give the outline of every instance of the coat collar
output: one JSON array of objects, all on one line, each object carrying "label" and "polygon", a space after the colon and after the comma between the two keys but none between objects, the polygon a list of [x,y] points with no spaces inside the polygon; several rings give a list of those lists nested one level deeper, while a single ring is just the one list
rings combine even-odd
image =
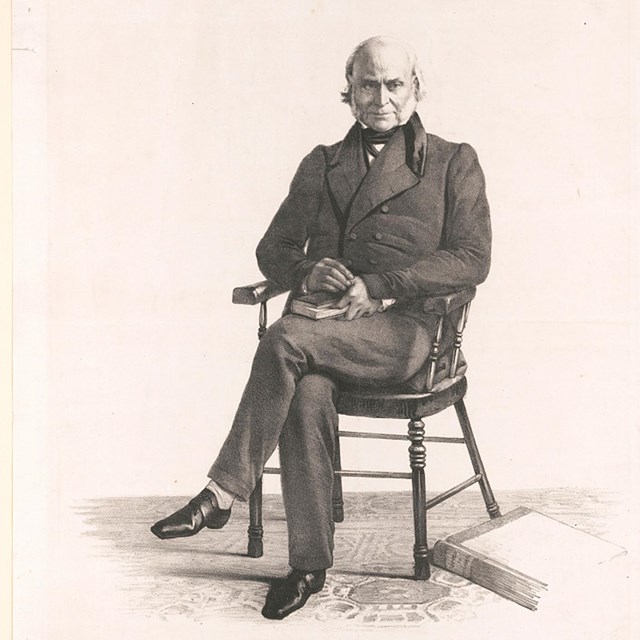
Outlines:
[{"label": "coat collar", "polygon": [[351,228],[382,202],[404,191],[418,183],[424,173],[426,157],[427,137],[418,116],[415,112],[406,124],[395,133],[368,171],[365,164],[360,125],[356,123],[349,131],[329,162],[328,182],[335,201],[343,214],[348,214],[347,228]]}]

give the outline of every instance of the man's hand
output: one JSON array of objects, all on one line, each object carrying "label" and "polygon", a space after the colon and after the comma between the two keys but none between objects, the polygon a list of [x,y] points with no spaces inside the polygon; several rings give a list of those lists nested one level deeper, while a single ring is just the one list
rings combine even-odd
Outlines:
[{"label": "man's hand", "polygon": [[364,281],[360,278],[356,277],[353,284],[341,299],[334,305],[338,308],[347,308],[345,315],[337,319],[346,320],[352,320],[357,318],[369,316],[378,311],[381,301],[377,299],[370,298]]},{"label": "man's hand", "polygon": [[342,263],[337,260],[328,257],[322,259],[315,264],[306,279],[307,288],[309,292],[326,291],[334,293],[338,293],[347,290],[354,283],[354,276]]}]

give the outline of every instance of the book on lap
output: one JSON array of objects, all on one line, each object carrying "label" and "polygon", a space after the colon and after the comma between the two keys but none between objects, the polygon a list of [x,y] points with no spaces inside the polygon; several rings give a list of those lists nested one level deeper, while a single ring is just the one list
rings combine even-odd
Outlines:
[{"label": "book on lap", "polygon": [[554,582],[559,582],[626,552],[623,548],[525,507],[521,507],[498,518],[437,541],[434,546],[432,560],[434,565],[463,577],[529,609],[535,610],[542,596]]},{"label": "book on lap", "polygon": [[296,314],[301,315],[316,320],[328,318],[338,317],[346,313],[347,307],[340,309],[334,307],[335,303],[342,297],[328,292],[315,292],[294,299],[291,304],[291,311]]}]

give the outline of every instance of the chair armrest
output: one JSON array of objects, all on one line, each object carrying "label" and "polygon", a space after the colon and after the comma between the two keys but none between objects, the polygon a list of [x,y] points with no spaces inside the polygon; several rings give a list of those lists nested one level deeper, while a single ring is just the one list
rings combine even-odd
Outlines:
[{"label": "chair armrest", "polygon": [[265,302],[287,291],[288,289],[269,280],[265,280],[260,282],[249,285],[233,288],[232,300],[232,304],[254,305]]},{"label": "chair armrest", "polygon": [[442,316],[446,315],[470,302],[475,296],[476,290],[475,286],[458,291],[429,297],[424,301],[423,310],[426,313],[433,313]]},{"label": "chair armrest", "polygon": [[423,312],[437,314],[439,318],[436,330],[434,335],[428,360],[427,380],[426,387],[430,393],[434,386],[437,362],[440,356],[440,347],[445,321],[445,316],[455,311],[460,310],[455,321],[455,335],[451,360],[448,374],[450,379],[455,377],[458,365],[463,333],[469,312],[469,303],[475,297],[476,287],[471,287],[466,289],[430,297],[425,300],[423,306]]}]

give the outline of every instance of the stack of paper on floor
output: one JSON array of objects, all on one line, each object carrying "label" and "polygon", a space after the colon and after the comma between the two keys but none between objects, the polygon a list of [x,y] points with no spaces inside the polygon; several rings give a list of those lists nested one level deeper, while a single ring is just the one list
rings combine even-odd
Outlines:
[{"label": "stack of paper on floor", "polygon": [[464,577],[513,601],[532,610],[536,609],[541,596],[554,581],[560,581],[568,576],[586,572],[589,568],[607,561],[616,556],[625,553],[624,549],[525,507],[521,507],[499,518],[437,541],[433,548],[433,564]]}]

